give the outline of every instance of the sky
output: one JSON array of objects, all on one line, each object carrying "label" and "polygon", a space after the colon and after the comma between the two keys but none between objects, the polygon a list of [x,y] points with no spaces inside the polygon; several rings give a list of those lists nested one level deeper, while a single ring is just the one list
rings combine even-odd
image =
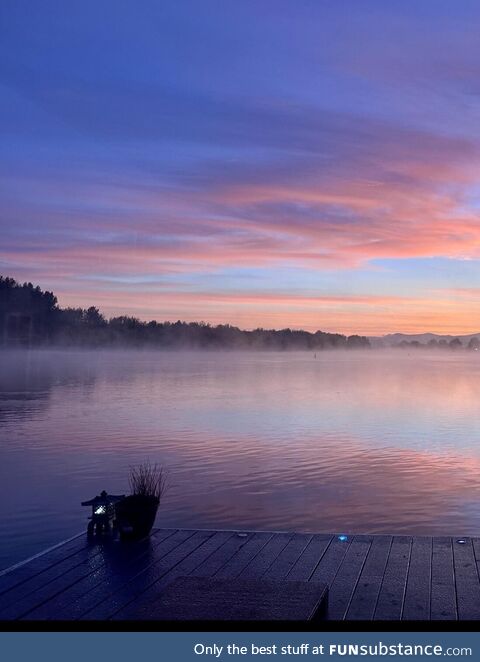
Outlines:
[{"label": "sky", "polygon": [[85,0],[81,2],[1,0],[0,17],[0,273],[55,291],[62,306],[97,306],[107,317],[124,313],[144,319],[201,321],[232,324],[245,328],[296,328],[376,335],[393,332],[474,333],[480,329],[480,4],[475,0],[402,0],[401,4],[372,0],[161,0]]}]

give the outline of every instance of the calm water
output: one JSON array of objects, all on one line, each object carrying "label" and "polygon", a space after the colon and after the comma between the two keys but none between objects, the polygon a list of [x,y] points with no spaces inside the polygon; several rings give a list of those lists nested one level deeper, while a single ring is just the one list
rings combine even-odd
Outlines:
[{"label": "calm water", "polygon": [[170,488],[156,520],[159,526],[280,529],[338,532],[384,532],[480,534],[480,357],[473,353],[413,353],[356,352],[308,353],[204,353],[40,351],[0,353],[0,567],[6,566],[84,529],[87,513],[79,504],[102,490],[125,492],[129,465],[151,459],[169,467]]}]

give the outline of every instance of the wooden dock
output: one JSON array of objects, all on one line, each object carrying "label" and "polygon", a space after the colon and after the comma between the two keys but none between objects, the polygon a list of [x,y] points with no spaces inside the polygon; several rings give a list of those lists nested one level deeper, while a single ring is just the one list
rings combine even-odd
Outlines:
[{"label": "wooden dock", "polygon": [[156,529],[149,539],[134,543],[106,540],[100,543],[89,542],[83,534],[0,574],[0,620],[149,620],[149,606],[176,577],[188,575],[199,577],[315,581],[324,582],[329,586],[328,620],[465,620],[480,619],[480,539],[476,538],[424,537],[373,535],[353,535],[344,540],[336,535],[281,532],[258,532],[169,529]]}]

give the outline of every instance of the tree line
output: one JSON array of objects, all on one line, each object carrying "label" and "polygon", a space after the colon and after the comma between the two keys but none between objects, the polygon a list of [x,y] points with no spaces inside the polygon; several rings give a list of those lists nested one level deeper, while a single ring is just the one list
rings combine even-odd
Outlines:
[{"label": "tree line", "polygon": [[459,338],[454,338],[448,341],[445,339],[431,339],[425,343],[421,343],[418,341],[402,341],[395,346],[404,349],[418,349],[422,348],[435,349],[448,349],[455,350],[464,348],[477,351],[480,349],[480,342],[476,336],[470,338],[467,344],[465,346]]},{"label": "tree line", "polygon": [[319,331],[311,332],[287,328],[279,330],[259,328],[249,331],[227,324],[213,326],[205,322],[172,322],[142,321],[135,317],[123,315],[108,319],[94,306],[87,308],[60,308],[56,295],[30,283],[20,284],[12,278],[0,276],[0,341],[5,345],[55,345],[101,347],[126,345],[133,347],[153,347],[173,349],[189,348],[200,349],[259,349],[282,350],[312,350],[352,348],[367,348],[371,346],[367,337],[356,335],[347,336],[342,334]]}]

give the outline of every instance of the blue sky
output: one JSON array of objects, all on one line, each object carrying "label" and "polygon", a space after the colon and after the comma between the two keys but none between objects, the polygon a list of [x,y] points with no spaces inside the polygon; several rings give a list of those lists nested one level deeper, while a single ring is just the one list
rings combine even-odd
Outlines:
[{"label": "blue sky", "polygon": [[395,331],[478,332],[480,235],[479,200],[480,43],[478,39],[480,8],[477,2],[320,2],[204,1],[41,3],[4,0],[0,7],[0,177],[0,272],[56,291],[62,305],[97,305],[108,315],[127,313],[146,319],[197,319],[251,326],[298,327],[373,334]]}]

